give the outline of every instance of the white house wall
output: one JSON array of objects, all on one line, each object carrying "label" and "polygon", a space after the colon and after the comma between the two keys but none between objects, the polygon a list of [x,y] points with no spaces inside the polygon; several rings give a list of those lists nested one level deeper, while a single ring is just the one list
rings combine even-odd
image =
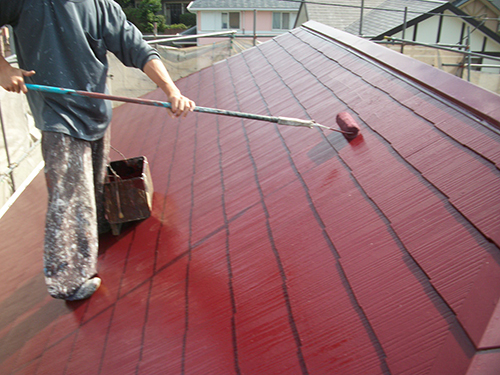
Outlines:
[{"label": "white house wall", "polygon": [[[486,49],[487,51],[500,52],[500,44],[499,44],[491,39],[488,38],[486,45]],[[498,74],[500,73],[500,69],[498,68],[486,68],[486,67],[481,69],[481,72]],[[483,64],[496,65],[500,65],[500,61],[498,60],[493,60],[484,58],[482,62]]]},{"label": "white house wall", "polygon": [[436,43],[439,25],[439,17],[432,17],[418,24],[417,29],[417,34],[416,41],[424,43]]},{"label": "white house wall", "polygon": [[[463,35],[464,39],[461,44],[466,44],[467,30],[468,26],[471,32],[470,39],[471,50],[475,52],[479,52],[483,51],[484,38],[486,37],[487,41],[484,50],[488,52],[500,52],[500,44],[488,37],[479,30],[475,28],[471,25],[454,16],[444,16],[442,22],[441,31],[439,41],[440,44],[459,44],[462,31],[462,25],[465,25],[465,31]],[[414,34],[415,26],[411,26],[406,29],[404,39],[411,40],[421,43],[436,44],[439,27],[439,16],[435,16],[420,22],[417,26],[417,34],[415,39]],[[482,68],[481,71],[487,73],[494,73],[498,74],[500,70],[497,68]],[[482,64],[489,64],[500,65],[500,61],[483,59]],[[392,35],[396,38],[402,39],[402,31]],[[447,11],[444,15],[455,15]]]},{"label": "white house wall", "polygon": [[[463,24],[469,27],[471,32],[471,49],[475,51],[481,51],[483,47],[483,43],[485,35],[480,31],[476,29],[471,25],[456,17],[444,17],[441,29],[439,43],[444,44],[456,44],[460,43],[460,38]],[[439,23],[439,17],[433,17],[419,23],[417,27],[417,36],[414,41],[425,43],[433,44],[437,42],[437,38]],[[499,51],[499,44],[488,37],[486,51]],[[414,25],[406,29],[405,39],[413,40],[414,30]],[[402,31],[393,36],[397,38],[402,38]],[[467,35],[467,31],[465,31],[463,35],[464,39],[461,43],[465,44],[465,39]]]},{"label": "white house wall", "polygon": [[[448,44],[460,44],[460,38],[463,22],[460,18],[453,17],[451,12],[445,12],[445,16],[443,17],[443,21],[442,25],[440,38],[439,43]],[[465,33],[463,37],[466,37]],[[464,42],[461,43],[464,44]]]}]

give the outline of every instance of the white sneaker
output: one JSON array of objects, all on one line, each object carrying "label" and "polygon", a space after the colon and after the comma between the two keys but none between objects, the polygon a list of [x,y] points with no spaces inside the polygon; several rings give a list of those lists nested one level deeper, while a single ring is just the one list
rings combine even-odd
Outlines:
[{"label": "white sneaker", "polygon": [[66,298],[64,298],[68,301],[74,301],[86,299],[88,298],[100,287],[101,283],[101,279],[98,277],[93,277],[85,282],[74,294]]}]

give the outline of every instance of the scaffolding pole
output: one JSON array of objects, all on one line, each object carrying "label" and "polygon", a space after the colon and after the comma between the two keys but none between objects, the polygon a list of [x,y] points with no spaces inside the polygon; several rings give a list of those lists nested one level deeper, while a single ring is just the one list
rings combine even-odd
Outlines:
[{"label": "scaffolding pole", "polygon": [[[374,40],[373,42],[381,44],[386,43],[392,43],[394,42],[422,46],[430,47],[447,51],[473,56],[490,59],[493,60],[500,61],[500,57],[492,56],[474,52],[470,51],[470,45],[468,50],[462,51],[464,50],[458,50],[450,47],[446,47],[443,45],[427,43],[417,42],[409,40],[404,40],[399,38],[389,37],[384,37],[385,41],[378,41]],[[456,45],[457,48],[463,47],[467,47],[467,45]]]},{"label": "scaffolding pole", "polygon": [[10,178],[12,191],[14,192],[16,190],[15,187],[15,183],[13,174],[13,170],[15,167],[11,162],[10,156],[7,139],[3,118],[1,107],[0,108],[0,121],[2,132],[2,134],[6,156],[8,167],[8,172],[6,173]]}]

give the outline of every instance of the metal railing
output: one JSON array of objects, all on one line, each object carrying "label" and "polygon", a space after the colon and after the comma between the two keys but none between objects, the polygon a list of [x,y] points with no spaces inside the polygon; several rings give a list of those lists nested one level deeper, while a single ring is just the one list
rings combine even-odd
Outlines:
[{"label": "metal railing", "polygon": [[[423,46],[446,51],[462,54],[464,55],[464,62],[456,64],[441,64],[444,66],[453,66],[467,68],[467,80],[470,81],[471,75],[471,67],[490,68],[500,68],[500,65],[472,63],[472,56],[495,61],[500,61],[500,57],[493,56],[482,53],[473,52],[468,42],[470,39],[470,31],[468,27],[466,43],[465,45],[458,44],[454,45],[446,44],[436,44],[419,42],[403,39],[392,37],[385,37],[383,41],[373,41],[380,44],[388,43],[391,44],[411,45]],[[401,49],[401,53],[403,53],[403,46]]]}]

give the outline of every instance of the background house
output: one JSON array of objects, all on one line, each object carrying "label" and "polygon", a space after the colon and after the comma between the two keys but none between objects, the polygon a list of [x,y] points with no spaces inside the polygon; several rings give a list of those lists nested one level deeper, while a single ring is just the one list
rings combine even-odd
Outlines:
[{"label": "background house", "polygon": [[[283,1],[267,0],[196,0],[188,7],[189,11],[197,13],[197,34],[203,34],[228,30],[237,30],[236,37],[246,36],[251,37],[254,33],[265,36],[258,37],[258,41],[264,41],[291,29],[295,23],[296,18],[300,3]],[[198,44],[208,44],[220,39],[208,38],[198,39]]]},{"label": "background house", "polygon": [[165,21],[167,25],[177,24],[181,23],[180,17],[182,13],[183,14],[188,12],[187,9],[188,6],[191,1],[173,0],[162,0],[162,9],[161,14],[165,15]]},{"label": "background house", "polygon": [[469,15],[474,16],[477,21],[482,22],[485,26],[491,30],[496,33],[500,30],[500,0],[456,0],[451,3]]}]

